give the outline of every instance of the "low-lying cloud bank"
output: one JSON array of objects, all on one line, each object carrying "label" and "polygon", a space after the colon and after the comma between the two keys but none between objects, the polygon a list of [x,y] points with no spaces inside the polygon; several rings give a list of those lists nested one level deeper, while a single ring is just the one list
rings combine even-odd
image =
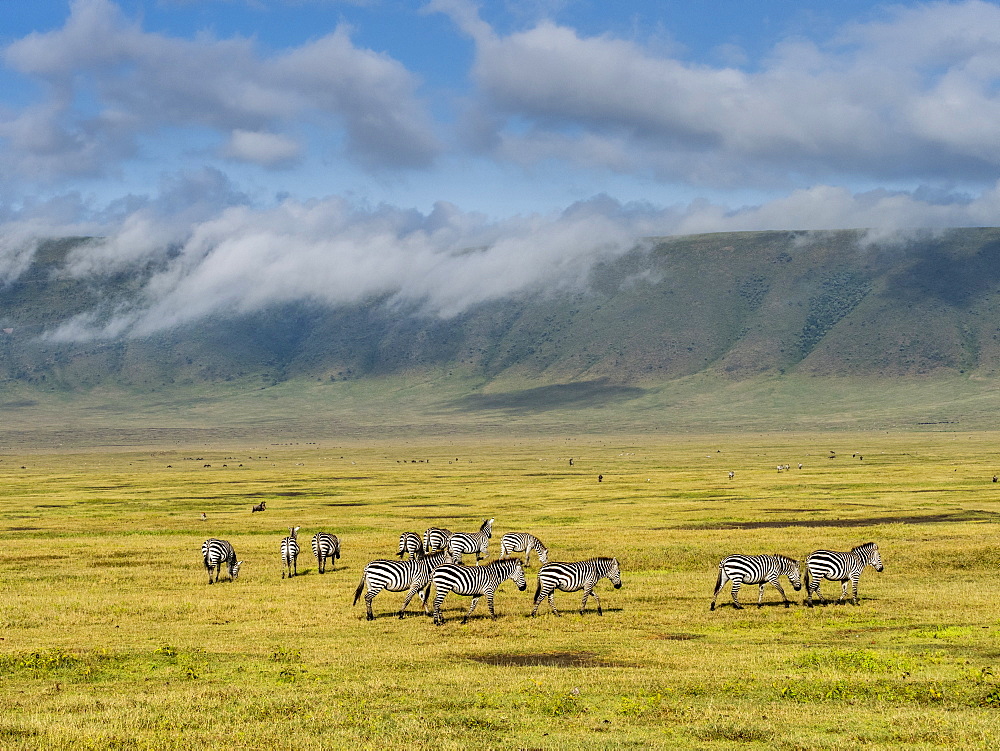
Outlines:
[{"label": "low-lying cloud bank", "polygon": [[478,304],[522,293],[585,288],[593,265],[619,257],[649,237],[740,230],[869,228],[869,242],[878,242],[907,229],[995,225],[1000,217],[1000,189],[995,188],[975,198],[933,202],[916,194],[879,191],[857,195],[828,185],[800,191],[763,205],[734,209],[707,202],[664,208],[619,202],[603,195],[575,204],[558,214],[518,216],[497,220],[442,202],[428,213],[388,206],[362,207],[338,197],[302,202],[289,200],[267,208],[254,208],[220,185],[196,193],[202,198],[179,208],[169,193],[135,208],[93,212],[88,222],[46,223],[44,207],[34,207],[30,215],[13,216],[0,226],[0,287],[13,283],[28,268],[38,238],[88,234],[102,239],[75,248],[62,273],[86,280],[128,270],[153,269],[136,305],[124,310],[91,312],[66,322],[46,337],[61,341],[143,336],[210,317],[252,313],[273,305],[304,301],[333,306],[357,303],[376,298],[430,315],[452,317]]}]

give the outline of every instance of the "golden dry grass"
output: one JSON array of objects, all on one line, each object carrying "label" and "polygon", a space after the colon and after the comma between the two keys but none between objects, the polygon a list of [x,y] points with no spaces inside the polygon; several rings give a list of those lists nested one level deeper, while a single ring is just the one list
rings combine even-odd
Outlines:
[{"label": "golden dry grass", "polygon": [[[0,626],[1,748],[468,748],[858,748],[986,748],[1000,732],[1000,628],[994,586],[1000,547],[994,533],[1000,506],[995,434],[871,432],[529,439],[251,445],[10,453],[0,456]],[[504,531],[531,531],[547,543],[555,560],[619,555],[625,587],[599,586],[606,615],[575,613],[580,594],[556,593],[562,619],[546,612],[531,620],[534,563],[525,594],[507,582],[497,596],[498,620],[488,619],[483,602],[467,626],[459,622],[469,600],[449,595],[442,628],[421,615],[393,618],[403,596],[387,592],[376,597],[374,623],[351,600],[366,561],[395,555],[399,533],[435,525],[472,530],[486,517],[496,517],[492,556]],[[715,612],[708,611],[718,560],[732,552],[780,552],[801,558],[817,547],[846,549],[869,540],[878,541],[887,570],[861,576],[861,604],[822,608],[784,607],[769,587],[764,607],[735,611],[725,591]],[[200,558],[200,543],[210,535],[229,539],[246,563],[237,582],[209,586]],[[308,551],[308,539],[321,529],[341,536],[344,557],[322,577]],[[300,577],[282,581],[277,544],[290,525],[301,525]],[[742,592],[744,603],[756,601],[755,586]],[[839,584],[825,583],[826,596],[838,596]],[[262,499],[267,512],[249,512]]]}]

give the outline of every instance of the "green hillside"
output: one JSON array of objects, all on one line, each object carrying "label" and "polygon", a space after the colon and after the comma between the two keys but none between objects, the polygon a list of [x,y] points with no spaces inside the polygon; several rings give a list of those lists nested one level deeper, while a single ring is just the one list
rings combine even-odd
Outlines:
[{"label": "green hillside", "polygon": [[[619,429],[667,429],[671,426],[728,429],[735,427],[925,424],[994,424],[993,376],[1000,370],[1000,228],[959,229],[873,245],[861,231],[731,233],[659,239],[591,271],[587,288],[539,291],[479,306],[448,320],[374,301],[338,310],[302,302],[250,315],[214,318],[147,337],[59,343],[44,336],[79,315],[105,321],[113,312],[138,307],[152,267],[104,278],[100,284],[64,274],[65,255],[84,238],[42,243],[28,271],[0,292],[0,398],[9,431],[40,417],[42,407],[91,405],[86,424],[98,424],[100,414],[180,416],[185,424],[219,425],[270,419],[279,400],[289,421],[320,419],[310,405],[352,417],[358,424],[488,428],[493,415],[500,429],[522,422],[583,430],[597,422]],[[247,402],[238,415],[230,407],[241,399]]]}]

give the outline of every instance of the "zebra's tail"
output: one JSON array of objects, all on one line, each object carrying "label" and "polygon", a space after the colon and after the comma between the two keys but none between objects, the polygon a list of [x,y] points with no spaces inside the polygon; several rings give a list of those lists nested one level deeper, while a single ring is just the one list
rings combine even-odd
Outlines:
[{"label": "zebra's tail", "polygon": [[356,605],[363,591],[365,583],[366,577],[363,575],[355,592],[354,599],[352,605]]},{"label": "zebra's tail", "polygon": [[536,590],[533,602],[538,604],[542,589],[541,584],[541,580],[540,577],[537,583]]}]

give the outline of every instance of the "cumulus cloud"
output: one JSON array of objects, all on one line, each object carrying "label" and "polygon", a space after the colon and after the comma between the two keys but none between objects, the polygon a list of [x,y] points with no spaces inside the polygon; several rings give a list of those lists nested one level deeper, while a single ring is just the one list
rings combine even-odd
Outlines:
[{"label": "cumulus cloud", "polygon": [[109,0],[73,0],[65,26],[52,32],[34,33],[13,42],[2,52],[5,65],[44,86],[44,100],[0,118],[0,138],[7,143],[0,157],[7,168],[35,178],[106,174],[124,159],[138,154],[141,137],[161,133],[166,129],[209,129],[219,134],[230,157],[274,166],[295,158],[297,151],[293,137],[278,134],[307,118],[343,131],[346,154],[367,167],[408,167],[429,165],[440,149],[428,111],[417,95],[419,80],[402,65],[386,55],[354,46],[345,27],[279,53],[266,53],[250,38],[217,39],[205,34],[189,40],[147,32]]},{"label": "cumulus cloud", "polygon": [[1000,7],[980,0],[887,8],[882,21],[845,27],[837,36],[821,43],[802,39],[786,40],[754,69],[693,64],[631,41],[606,35],[586,36],[548,19],[503,37],[486,25],[468,0],[436,0],[430,7],[449,15],[475,42],[477,52],[472,76],[478,88],[479,123],[495,121],[498,133],[492,140],[479,135],[478,143],[495,143],[498,157],[540,160],[553,157],[625,172],[651,172],[659,177],[715,186],[792,181],[805,176],[934,179],[962,176],[980,179],[995,177],[1000,157],[995,145],[1000,135],[1000,44],[990,30],[1000,26]]}]

